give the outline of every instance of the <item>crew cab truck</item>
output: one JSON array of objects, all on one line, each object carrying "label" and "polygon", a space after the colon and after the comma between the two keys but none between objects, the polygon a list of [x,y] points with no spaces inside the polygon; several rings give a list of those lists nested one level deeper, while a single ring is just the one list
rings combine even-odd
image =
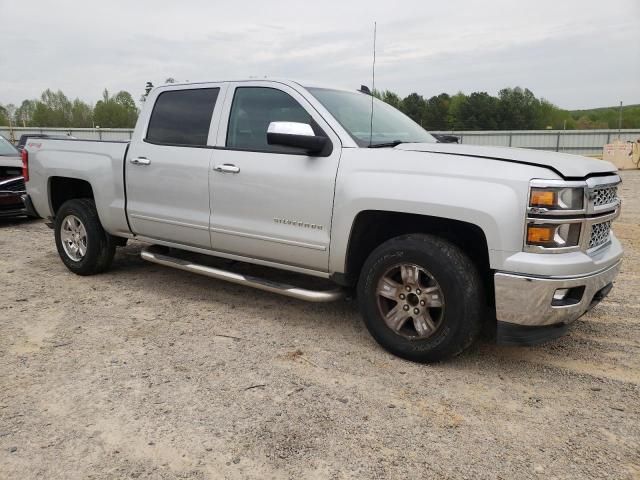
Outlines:
[{"label": "crew cab truck", "polygon": [[[620,179],[613,164],[584,157],[542,151],[439,143],[410,118],[366,93],[280,80],[248,80],[165,85],[150,92],[130,142],[39,139],[28,143],[23,156],[29,211],[49,220],[54,229],[57,249],[64,264],[79,276],[100,273],[109,267],[116,247],[133,238],[152,244],[141,252],[145,260],[311,301],[337,301],[345,289],[355,290],[364,322],[375,339],[392,353],[416,361],[437,361],[460,353],[476,339],[484,321],[495,322],[497,342],[534,343],[556,337],[608,293],[621,265],[622,249],[610,226],[621,210],[617,190]],[[313,290],[256,278],[186,260],[171,252],[188,251],[267,266],[331,280],[336,288]]]}]

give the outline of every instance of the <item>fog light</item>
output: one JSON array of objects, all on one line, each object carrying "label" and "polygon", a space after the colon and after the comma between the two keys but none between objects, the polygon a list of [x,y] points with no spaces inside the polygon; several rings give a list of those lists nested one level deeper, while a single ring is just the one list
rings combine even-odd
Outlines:
[{"label": "fog light", "polygon": [[553,300],[557,301],[561,301],[564,300],[569,292],[569,288],[562,288],[556,290],[553,296]]},{"label": "fog light", "polygon": [[583,297],[585,289],[585,286],[576,286],[578,287],[564,288],[560,288],[555,290],[551,303],[552,307],[558,307],[576,305],[580,303]]}]

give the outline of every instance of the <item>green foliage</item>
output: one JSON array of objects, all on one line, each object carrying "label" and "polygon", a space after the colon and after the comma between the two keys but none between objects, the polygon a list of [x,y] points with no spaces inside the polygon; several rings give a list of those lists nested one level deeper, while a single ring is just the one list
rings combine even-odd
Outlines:
[{"label": "green foliage", "polygon": [[75,99],[72,104],[71,111],[71,125],[69,126],[80,128],[86,128],[93,127],[93,110],[90,105],[87,104],[78,99]]},{"label": "green foliage", "polygon": [[381,94],[380,99],[389,104],[395,108],[399,108],[401,103],[401,98],[396,94],[388,90],[386,90]]},{"label": "green foliage", "polygon": [[8,112],[4,106],[0,105],[0,126],[8,126],[9,124],[9,116]]},{"label": "green foliage", "polygon": [[24,100],[18,108],[15,113],[15,117],[16,125],[24,127],[28,126],[33,125],[33,116],[36,108],[37,100]]},{"label": "green foliage", "polygon": [[468,96],[461,99],[457,113],[457,124],[461,129],[468,130],[495,130],[501,128],[500,118],[501,116],[501,101],[485,92],[475,92]]},{"label": "green foliage", "polygon": [[34,124],[38,126],[57,127],[70,127],[72,119],[71,111],[72,109],[72,104],[62,91],[53,92],[52,90],[48,89],[42,93],[40,101],[36,101],[35,108],[33,112],[32,120]]},{"label": "green foliage", "polygon": [[133,128],[137,119],[138,111],[134,101],[130,94],[124,91],[120,91],[114,96],[110,98],[108,90],[104,89],[103,98],[96,103],[93,114],[95,124],[103,128]]},{"label": "green foliage", "polygon": [[14,126],[27,127],[90,128],[95,125],[114,128],[131,128],[135,126],[138,114],[138,110],[132,97],[128,92],[122,91],[111,98],[105,89],[102,99],[94,107],[77,98],[71,102],[62,91],[55,91],[48,89],[41,94],[40,99],[24,100],[17,109],[12,105],[0,106],[0,126],[9,125],[9,117]]},{"label": "green foliage", "polygon": [[11,104],[4,105],[0,104],[0,126],[10,126],[14,124],[14,115],[16,110],[15,105]]},{"label": "green foliage", "polygon": [[459,92],[451,97],[449,104],[449,110],[447,114],[447,121],[448,129],[455,130],[459,130],[463,128],[463,126],[461,110],[467,98],[465,94],[461,92]]},{"label": "green foliage", "polygon": [[424,124],[423,125],[426,130],[445,130],[448,126],[448,114],[452,97],[445,93],[439,94],[441,95],[431,97],[426,103],[426,109],[422,116]]},{"label": "green foliage", "polygon": [[412,93],[403,99],[400,104],[400,110],[416,122],[422,126],[424,126],[424,118],[427,107],[427,103],[422,96],[416,93]]},{"label": "green foliage", "polygon": [[[584,110],[576,110],[570,112],[572,120],[578,125],[583,125],[583,127],[577,125],[576,128],[618,128],[620,107],[605,107],[596,109]],[[640,105],[623,106],[622,115],[622,128],[640,128]]]},{"label": "green foliage", "polygon": [[540,127],[538,123],[540,107],[540,102],[530,90],[517,87],[515,88],[506,88],[499,91],[498,114],[496,126],[500,129],[509,130],[532,130]]},{"label": "green foliage", "polygon": [[[374,91],[374,96],[397,108],[428,130],[515,130],[617,128],[619,109],[614,107],[579,111],[569,111],[561,109],[544,99],[537,99],[533,92],[526,88],[517,87],[500,90],[497,97],[484,92],[474,92],[469,95],[459,92],[451,97],[445,93],[426,99],[417,93],[413,93],[402,99],[392,91]],[[624,106],[622,128],[640,128],[640,105]]]}]

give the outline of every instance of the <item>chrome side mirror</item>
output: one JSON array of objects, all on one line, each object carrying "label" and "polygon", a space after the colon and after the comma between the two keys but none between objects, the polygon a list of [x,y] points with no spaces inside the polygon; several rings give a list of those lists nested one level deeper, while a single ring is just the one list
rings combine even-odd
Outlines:
[{"label": "chrome side mirror", "polygon": [[267,133],[280,134],[292,135],[311,136],[315,136],[311,125],[305,123],[293,122],[275,121],[277,122],[271,122],[268,127]]},{"label": "chrome side mirror", "polygon": [[328,142],[328,138],[323,136],[316,136],[311,125],[305,123],[293,122],[281,122],[277,121],[269,124],[267,131],[267,142],[271,145],[279,145],[299,148],[311,155],[322,153]]}]

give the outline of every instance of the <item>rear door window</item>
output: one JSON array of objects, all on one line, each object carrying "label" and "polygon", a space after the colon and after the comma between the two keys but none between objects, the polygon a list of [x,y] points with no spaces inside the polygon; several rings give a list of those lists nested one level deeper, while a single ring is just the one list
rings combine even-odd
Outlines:
[{"label": "rear door window", "polygon": [[219,88],[207,88],[203,89],[192,89],[169,91],[164,92],[159,95],[153,109],[147,131],[146,141],[155,144],[198,147],[206,146],[214,108],[219,92]]}]

